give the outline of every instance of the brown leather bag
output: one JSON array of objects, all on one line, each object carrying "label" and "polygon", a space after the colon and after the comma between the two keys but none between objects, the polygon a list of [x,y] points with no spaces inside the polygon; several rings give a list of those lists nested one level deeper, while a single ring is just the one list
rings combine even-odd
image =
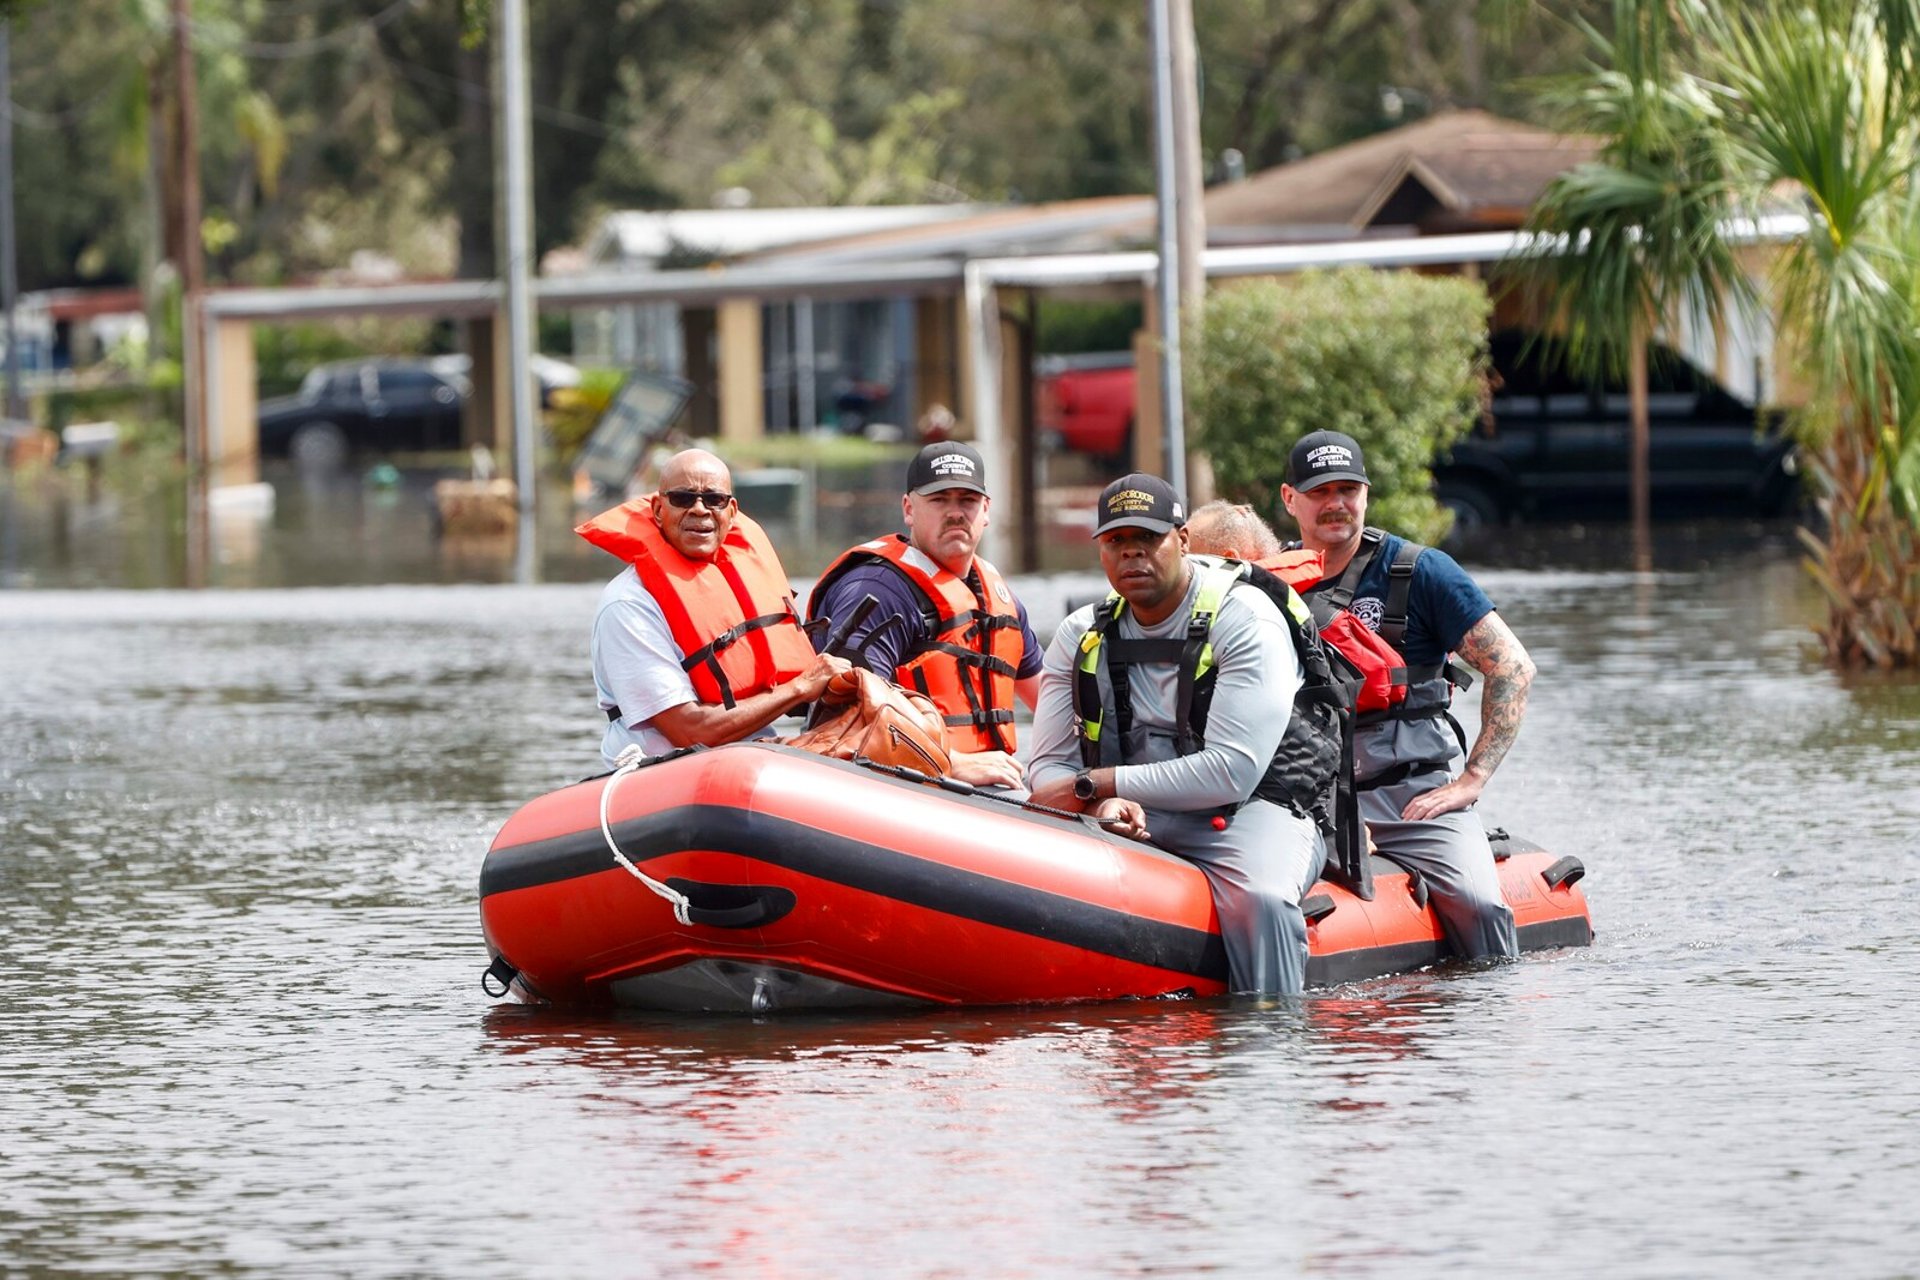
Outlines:
[{"label": "brown leather bag", "polygon": [[945,776],[952,767],[943,717],[928,697],[902,689],[870,671],[855,667],[830,679],[815,712],[819,719],[803,732],[786,740],[786,745],[842,759],[862,758],[878,763],[905,767],[934,776]]}]

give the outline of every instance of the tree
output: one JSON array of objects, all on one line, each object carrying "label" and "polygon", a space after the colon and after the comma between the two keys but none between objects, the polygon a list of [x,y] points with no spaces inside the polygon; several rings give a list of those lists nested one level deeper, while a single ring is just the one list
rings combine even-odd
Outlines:
[{"label": "tree", "polygon": [[1793,358],[1812,394],[1798,417],[1824,529],[1802,531],[1809,571],[1827,596],[1828,618],[1819,632],[1829,661],[1845,666],[1913,667],[1920,658],[1920,356],[1914,349],[1920,314],[1920,7],[1907,0],[1759,0],[1723,13],[1703,5],[1693,14],[1707,45],[1706,73],[1722,87],[1727,105],[1718,117],[1753,208],[1764,208],[1784,186],[1802,196],[1812,222],[1811,232],[1787,246],[1776,271],[1780,318]]},{"label": "tree", "polygon": [[1552,181],[1528,217],[1534,246],[1503,266],[1503,278],[1533,291],[1548,313],[1550,341],[1565,343],[1573,370],[1591,379],[1626,376],[1630,401],[1630,500],[1638,569],[1651,568],[1648,373],[1648,344],[1659,325],[1685,313],[1722,325],[1732,300],[1748,298],[1752,290],[1721,225],[1735,207],[1735,191],[1719,119],[1721,105],[1696,78],[1682,72],[1675,45],[1680,37],[1666,0],[1614,0],[1612,31],[1606,34],[1581,20],[1595,53],[1586,74],[1556,87],[1548,101],[1574,130],[1599,136],[1600,155]]},{"label": "tree", "polygon": [[1485,388],[1490,300],[1481,284],[1463,279],[1351,268],[1221,287],[1207,295],[1191,384],[1197,444],[1211,455],[1220,493],[1273,512],[1293,442],[1313,430],[1337,430],[1355,437],[1365,451],[1372,492],[1370,514],[1375,522],[1429,542],[1445,534],[1450,520],[1431,495],[1433,457],[1466,433],[1480,416]]}]

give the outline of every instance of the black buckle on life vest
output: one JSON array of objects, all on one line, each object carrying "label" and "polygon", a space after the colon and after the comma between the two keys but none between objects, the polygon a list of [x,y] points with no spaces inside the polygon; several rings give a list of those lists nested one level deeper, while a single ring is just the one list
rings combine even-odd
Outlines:
[{"label": "black buckle on life vest", "polygon": [[725,708],[731,710],[737,705],[730,682],[718,660],[719,654],[752,632],[769,627],[784,621],[798,622],[791,610],[745,620],[721,633],[682,661],[683,669],[690,672],[702,665],[706,666],[718,686]]}]

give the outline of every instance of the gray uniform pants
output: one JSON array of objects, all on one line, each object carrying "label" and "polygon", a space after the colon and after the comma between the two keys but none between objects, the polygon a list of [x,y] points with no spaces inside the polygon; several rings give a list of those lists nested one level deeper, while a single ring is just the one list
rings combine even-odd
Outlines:
[{"label": "gray uniform pants", "polygon": [[1314,824],[1275,804],[1254,799],[1230,816],[1225,831],[1213,830],[1210,814],[1148,810],[1148,827],[1154,838],[1198,865],[1209,880],[1229,964],[1229,990],[1235,993],[1297,995],[1304,987],[1307,953],[1306,923],[1299,904],[1318,877],[1326,850]]},{"label": "gray uniform pants", "polygon": [[1493,855],[1480,819],[1473,808],[1451,812],[1426,821],[1406,822],[1399,817],[1408,800],[1440,783],[1424,777],[1359,793],[1360,813],[1380,853],[1423,878],[1445,932],[1457,955],[1465,959],[1518,956],[1518,946],[1512,911],[1504,901]]}]

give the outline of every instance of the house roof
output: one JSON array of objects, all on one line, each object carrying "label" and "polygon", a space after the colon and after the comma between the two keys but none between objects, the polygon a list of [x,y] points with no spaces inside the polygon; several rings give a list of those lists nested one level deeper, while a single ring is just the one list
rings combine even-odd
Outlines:
[{"label": "house roof", "polygon": [[1272,239],[1348,236],[1379,226],[1417,226],[1439,230],[1514,228],[1523,223],[1526,211],[1552,178],[1593,156],[1599,144],[1594,139],[1560,134],[1478,110],[1451,111],[1258,173],[1242,182],[1210,188],[1205,201],[1210,238],[1244,242],[1269,232]]},{"label": "house roof", "polygon": [[[1595,139],[1561,134],[1475,109],[1447,112],[1258,173],[1244,181],[1210,188],[1204,199],[1209,243],[1219,246],[1350,239],[1372,233],[1450,233],[1517,229],[1550,179],[1591,157],[1599,145]],[[974,204],[781,209],[730,209],[616,212],[605,216],[576,267],[586,274],[608,267],[650,266],[676,249],[700,251],[733,261],[805,272],[858,264],[916,263],[1094,252],[1150,245],[1154,236],[1155,198],[1144,194],[1087,198],[1020,207]]]},{"label": "house roof", "polygon": [[909,226],[772,249],[756,256],[756,260],[771,264],[813,267],[846,262],[983,258],[1100,251],[1152,231],[1153,197],[1146,195],[1122,195],[1053,202],[1037,205],[992,208],[938,223]]},{"label": "house roof", "polygon": [[590,265],[648,265],[680,249],[727,259],[776,247],[925,223],[950,221],[979,213],[985,206],[974,204],[797,208],[705,209],[658,211],[629,210],[610,213],[603,218],[585,250]]},{"label": "house roof", "polygon": [[[1351,239],[1377,229],[1459,232],[1516,229],[1551,178],[1592,156],[1598,144],[1476,110],[1451,111],[1256,174],[1245,181],[1211,188],[1205,198],[1209,243],[1227,245]],[[1151,245],[1156,211],[1152,195],[1127,195],[978,210],[950,219],[770,247],[752,255],[752,261],[809,268],[845,263],[1070,254]]]}]

